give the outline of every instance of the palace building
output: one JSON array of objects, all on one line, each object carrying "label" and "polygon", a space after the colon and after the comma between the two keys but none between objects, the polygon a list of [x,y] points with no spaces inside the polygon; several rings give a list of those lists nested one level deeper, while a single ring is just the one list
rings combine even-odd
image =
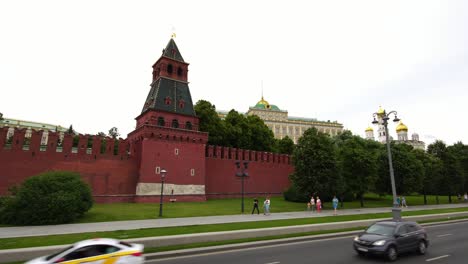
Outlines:
[{"label": "palace building", "polygon": [[48,132],[57,132],[61,134],[60,138],[63,139],[63,134],[69,130],[63,126],[44,123],[8,118],[3,118],[3,116],[0,112],[0,128],[8,127],[7,140],[13,137],[15,129],[26,129],[25,136],[27,138],[31,138],[33,130],[36,131],[43,131],[41,139],[41,145],[47,145]]},{"label": "palace building", "polygon": [[[281,139],[287,136],[292,139],[295,144],[297,144],[299,139],[307,129],[314,127],[319,131],[330,135],[331,136],[335,136],[343,131],[343,125],[335,121],[320,121],[314,118],[294,117],[288,115],[288,111],[280,109],[278,106],[271,104],[262,97],[255,106],[251,106],[245,115],[255,115],[261,118],[274,134],[275,138]],[[227,114],[225,111],[219,111],[218,114],[222,119]]]}]

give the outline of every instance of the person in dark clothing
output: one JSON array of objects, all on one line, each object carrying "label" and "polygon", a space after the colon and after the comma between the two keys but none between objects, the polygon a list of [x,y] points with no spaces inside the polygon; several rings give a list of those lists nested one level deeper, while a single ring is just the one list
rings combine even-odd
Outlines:
[{"label": "person in dark clothing", "polygon": [[255,198],[254,197],[253,206],[252,214],[254,214],[254,211],[257,210],[257,214],[259,214],[258,200],[259,199]]}]

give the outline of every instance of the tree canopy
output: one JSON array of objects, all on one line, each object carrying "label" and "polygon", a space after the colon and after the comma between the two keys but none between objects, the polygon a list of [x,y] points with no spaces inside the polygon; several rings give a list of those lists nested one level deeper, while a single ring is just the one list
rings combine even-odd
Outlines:
[{"label": "tree canopy", "polygon": [[229,111],[224,120],[220,118],[216,110],[216,107],[209,102],[204,100],[201,100],[196,103],[195,108],[196,113],[200,120],[200,130],[209,133],[208,144],[218,145],[238,148],[262,151],[276,151],[276,142],[272,132],[259,117],[254,115],[248,116],[241,114],[234,110]]},{"label": "tree canopy", "polygon": [[320,132],[315,128],[309,128],[303,134],[293,152],[293,164],[295,168],[295,172],[289,176],[296,187],[299,193],[310,195],[319,194],[323,196],[331,196],[338,191],[338,184],[339,177],[337,167],[336,153],[334,143],[328,135]]},{"label": "tree canopy", "polygon": [[285,154],[293,154],[293,153],[295,146],[293,140],[287,136],[283,137],[285,138],[280,139],[276,139],[275,146],[276,144],[276,151],[274,152],[277,152]]},{"label": "tree canopy", "polygon": [[113,127],[109,130],[108,135],[111,137],[115,139],[120,136],[120,134],[117,127]]},{"label": "tree canopy", "polygon": [[209,102],[204,100],[199,100],[194,107],[196,114],[199,119],[199,130],[205,132],[209,132],[208,144],[215,145],[225,145],[225,138],[224,140],[225,129],[223,123],[221,119],[216,111],[216,107]]},{"label": "tree canopy", "polygon": [[[385,144],[353,135],[350,131],[344,131],[332,138],[313,129],[309,129],[300,140],[293,153],[293,163],[295,170],[290,177],[292,182],[291,189],[284,193],[287,199],[301,199],[312,194],[318,194],[322,197],[326,198],[336,194],[343,200],[343,197],[360,198],[367,192],[376,192],[383,195],[392,193],[387,151]],[[468,178],[468,147],[460,142],[447,147],[443,141],[437,141],[429,145],[426,151],[414,148],[407,144],[394,141],[390,143],[395,182],[397,195],[409,195],[415,193],[438,195],[448,195],[451,202],[450,196],[467,192]],[[360,206],[364,206],[362,199]]]}]

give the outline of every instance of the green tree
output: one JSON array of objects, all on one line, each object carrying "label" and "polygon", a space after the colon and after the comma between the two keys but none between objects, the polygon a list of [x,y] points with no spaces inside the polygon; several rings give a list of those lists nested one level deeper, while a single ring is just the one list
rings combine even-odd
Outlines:
[{"label": "green tree", "polygon": [[344,200],[354,200],[354,192],[347,184],[347,180],[344,175],[343,170],[344,170],[343,166],[344,166],[343,160],[341,156],[341,151],[345,142],[353,137],[352,131],[347,130],[343,130],[342,132],[332,137],[333,143],[334,143],[337,155],[337,169],[339,176],[339,183],[337,186],[337,193],[339,198],[341,202],[342,207]]},{"label": "green tree", "polygon": [[275,141],[273,133],[258,116],[252,115],[246,117],[234,110],[231,110],[224,120],[224,126],[226,129],[225,137],[227,146],[245,149],[249,149],[259,151],[273,151],[275,147]]},{"label": "green tree", "polygon": [[424,197],[424,204],[427,204],[427,194],[437,194],[436,198],[438,202],[438,196],[439,194],[437,185],[441,184],[442,176],[442,172],[443,166],[442,161],[438,158],[424,151],[425,150],[415,149],[414,152],[418,160],[422,162],[423,166],[423,179],[422,190],[420,190]]},{"label": "green tree", "polygon": [[294,173],[290,175],[290,179],[297,188],[299,194],[309,196],[312,194],[320,194],[324,198],[329,198],[337,192],[337,186],[339,178],[337,167],[337,158],[334,143],[328,135],[320,132],[315,128],[311,128],[306,130],[296,146],[293,153],[293,162],[295,169]]},{"label": "green tree", "polygon": [[252,144],[251,139],[250,131],[248,129],[248,125],[245,117],[234,110],[231,110],[226,116],[224,120],[224,125],[226,129],[225,132],[225,141],[227,144],[227,146],[241,148],[245,149],[249,149]]},{"label": "green tree", "polygon": [[293,154],[294,148],[295,146],[293,140],[287,136],[286,136],[279,140],[276,140],[276,152],[284,154],[289,154],[289,155]]},{"label": "green tree", "polygon": [[250,141],[250,149],[254,150],[263,151],[273,151],[275,146],[275,141],[273,132],[267,127],[262,119],[255,115],[251,115],[246,118],[248,135],[250,136],[249,143]]},{"label": "green tree", "polygon": [[120,134],[118,130],[118,128],[114,127],[113,127],[109,130],[108,135],[114,139],[115,139],[120,136]]},{"label": "green tree", "polygon": [[453,169],[455,173],[454,175],[457,188],[453,190],[460,194],[462,194],[467,191],[468,177],[468,147],[461,142],[458,142],[453,145],[448,147],[447,150],[452,153],[455,160],[454,168]]},{"label": "green tree", "polygon": [[199,119],[199,130],[205,132],[209,132],[208,144],[215,145],[222,145],[226,146],[225,135],[225,129],[223,125],[222,121],[216,111],[216,107],[209,102],[204,100],[199,100],[194,107],[196,114]]},{"label": "green tree", "polygon": [[67,132],[69,134],[75,134],[75,132],[72,125],[71,124]]},{"label": "green tree", "polygon": [[[423,178],[424,170],[422,162],[418,160],[413,151],[413,147],[406,144],[396,144],[395,142],[391,142],[391,146],[392,162],[394,170],[394,177],[397,195],[400,194],[408,194],[422,190],[423,182]],[[379,175],[376,186],[378,191],[382,193],[391,193],[391,185],[387,153],[380,153]]]},{"label": "green tree", "polygon": [[465,182],[465,178],[462,165],[463,151],[463,144],[455,144],[447,147],[447,153],[446,160],[445,164],[446,170],[447,181],[449,185],[449,202],[452,202],[450,196],[451,194],[456,195],[462,193],[464,188]]},{"label": "green tree", "polygon": [[462,174],[462,168],[457,157],[458,154],[457,147],[447,147],[443,141],[437,140],[428,146],[428,153],[438,158],[442,161],[443,166],[441,183],[438,187],[438,192],[448,195],[450,204],[452,201],[452,195],[456,194],[457,192],[464,183],[464,178]]},{"label": "green tree", "polygon": [[423,185],[424,169],[423,163],[419,160],[417,158],[414,152],[413,153],[414,148],[407,144],[396,144],[394,149],[395,155],[394,167],[395,171],[395,179],[399,192],[403,194],[409,194],[420,191]]},{"label": "green tree", "polygon": [[344,139],[341,143],[338,152],[339,167],[342,180],[346,183],[346,189],[350,192],[356,194],[356,196],[360,201],[362,207],[364,207],[364,195],[365,193],[374,189],[374,184],[377,178],[377,155],[375,155],[376,150],[372,145],[373,142],[368,141],[358,136],[349,137],[345,134],[340,139]]}]

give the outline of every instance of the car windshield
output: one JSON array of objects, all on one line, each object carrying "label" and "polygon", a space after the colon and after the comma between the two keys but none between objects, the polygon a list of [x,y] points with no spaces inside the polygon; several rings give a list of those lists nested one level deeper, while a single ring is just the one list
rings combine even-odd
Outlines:
[{"label": "car windshield", "polygon": [[70,246],[58,252],[51,255],[47,256],[45,260],[50,260],[56,256],[66,251],[67,251],[73,247],[74,246]]},{"label": "car windshield", "polygon": [[390,236],[394,234],[395,226],[388,225],[382,224],[375,224],[371,226],[366,230],[366,233],[377,234],[381,235]]}]

